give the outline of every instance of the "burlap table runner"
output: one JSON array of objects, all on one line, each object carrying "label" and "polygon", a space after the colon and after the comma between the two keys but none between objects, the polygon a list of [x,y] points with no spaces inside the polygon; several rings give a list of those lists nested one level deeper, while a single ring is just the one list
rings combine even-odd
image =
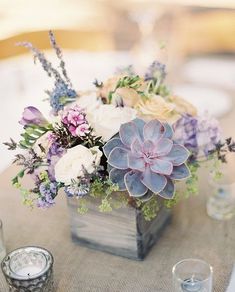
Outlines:
[{"label": "burlap table runner", "polygon": [[[90,291],[95,292],[138,292],[167,292],[172,291],[172,281],[171,270],[173,265],[181,259],[193,257],[204,259],[214,267],[214,292],[225,292],[235,258],[235,219],[225,222],[214,221],[206,215],[205,206],[207,189],[206,185],[206,177],[202,178],[203,189],[198,197],[193,197],[180,203],[174,209],[172,222],[166,229],[160,239],[143,262],[137,262],[78,246],[71,241],[66,202],[63,196],[58,197],[55,207],[47,211],[35,209],[31,210],[21,204],[20,194],[10,184],[10,179],[16,171],[16,167],[9,167],[0,177],[0,216],[4,225],[5,240],[8,251],[26,245],[35,245],[42,246],[51,251],[55,259],[54,271],[56,291],[61,292],[75,292],[79,291],[86,292]],[[8,291],[2,273],[0,279],[0,292]]]}]

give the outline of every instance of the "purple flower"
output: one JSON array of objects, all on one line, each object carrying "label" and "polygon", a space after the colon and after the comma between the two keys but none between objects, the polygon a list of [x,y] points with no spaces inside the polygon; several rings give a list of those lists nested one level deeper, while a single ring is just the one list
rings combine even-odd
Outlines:
[{"label": "purple flower", "polygon": [[149,67],[145,75],[145,81],[154,80],[161,80],[161,82],[165,79],[166,75],[166,68],[165,64],[163,64],[157,61],[154,61]]},{"label": "purple flower", "polygon": [[37,206],[41,208],[48,208],[54,205],[55,203],[54,199],[57,194],[57,190],[58,191],[56,182],[46,182],[48,183],[42,182],[39,186],[40,197],[38,198],[37,202]]},{"label": "purple flower", "polygon": [[166,123],[162,124],[159,120],[153,120],[147,123],[140,119],[136,119],[132,121],[121,125],[119,133],[120,138],[114,138],[107,142],[103,149],[105,154],[108,159],[108,163],[111,168],[109,174],[111,181],[118,184],[120,191],[127,190],[132,197],[139,197],[148,196],[149,192],[157,194],[166,199],[173,198],[175,189],[173,181],[187,178],[190,174],[185,162],[188,158],[189,154],[188,150],[183,146],[175,143],[172,139],[173,133],[172,128]]},{"label": "purple flower", "polygon": [[55,178],[55,172],[54,167],[55,165],[58,161],[65,151],[65,149],[60,146],[61,145],[56,142],[54,142],[49,149],[47,156],[47,163],[49,164],[48,168],[48,172],[49,178],[53,181]]},{"label": "purple flower", "polygon": [[36,108],[32,106],[28,106],[30,107],[26,107],[24,110],[22,118],[19,122],[21,125],[25,126],[29,125],[33,125],[44,126],[48,124],[48,122],[41,112]]},{"label": "purple flower", "polygon": [[208,156],[209,152],[215,149],[216,145],[220,139],[220,130],[218,121],[216,119],[208,117],[209,116],[194,117],[190,115],[186,114],[174,124],[174,128],[175,132],[174,137],[177,142],[182,144],[190,150],[194,156],[200,156],[202,151],[204,155]]},{"label": "purple flower", "polygon": [[82,108],[77,105],[74,106],[65,110],[63,114],[62,119],[63,124],[67,127],[71,134],[75,137],[82,137],[89,133],[90,131],[88,123],[86,119],[86,115],[83,111]]}]

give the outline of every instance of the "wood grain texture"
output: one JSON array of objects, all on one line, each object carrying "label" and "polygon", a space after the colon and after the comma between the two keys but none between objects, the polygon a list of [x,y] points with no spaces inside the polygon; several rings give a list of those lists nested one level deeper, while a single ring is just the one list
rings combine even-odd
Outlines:
[{"label": "wood grain texture", "polygon": [[146,222],[141,211],[129,206],[114,210],[109,213],[103,213],[99,212],[97,202],[93,200],[89,202],[89,211],[84,215],[78,214],[78,200],[75,198],[69,198],[67,199],[70,216],[72,239],[77,243],[95,249],[136,260],[142,260],[147,254],[150,249],[155,243],[160,236],[162,231],[169,221],[171,216],[170,211],[164,208],[160,210],[157,217],[150,222]]}]

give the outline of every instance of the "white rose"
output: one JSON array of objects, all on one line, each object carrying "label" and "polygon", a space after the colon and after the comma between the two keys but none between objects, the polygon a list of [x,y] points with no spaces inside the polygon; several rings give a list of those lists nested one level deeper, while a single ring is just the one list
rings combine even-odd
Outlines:
[{"label": "white rose", "polygon": [[97,136],[102,136],[103,141],[107,141],[119,131],[121,124],[127,123],[128,122],[136,118],[136,114],[137,114],[136,110],[133,109],[128,107],[116,107],[113,105],[107,104],[103,104],[105,105],[102,105],[91,113],[88,113],[87,117],[89,122],[94,130]]},{"label": "white rose", "polygon": [[77,98],[76,103],[78,105],[82,108],[85,109],[86,113],[90,113],[96,109],[102,104],[101,100],[97,98],[97,96],[95,92],[89,92],[84,94],[83,94]]},{"label": "white rose", "polygon": [[83,177],[83,167],[88,173],[92,173],[94,170],[94,165],[98,166],[100,164],[100,160],[103,153],[97,148],[99,147],[94,147],[89,149],[81,145],[79,145],[69,149],[66,152],[55,165],[55,177],[58,182],[61,182],[67,185],[71,184],[71,180],[75,180],[79,177]]}]

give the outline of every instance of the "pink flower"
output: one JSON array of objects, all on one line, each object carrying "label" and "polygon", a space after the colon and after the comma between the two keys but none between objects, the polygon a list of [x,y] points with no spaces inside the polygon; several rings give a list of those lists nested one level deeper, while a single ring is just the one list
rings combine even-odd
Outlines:
[{"label": "pink flower", "polygon": [[82,108],[77,105],[76,105],[71,108],[66,109],[63,114],[62,116],[62,120],[63,124],[67,127],[71,134],[75,137],[82,137],[89,133],[90,132],[89,128],[90,128],[86,119],[86,114],[84,113]]},{"label": "pink flower", "polygon": [[89,127],[89,125],[87,124],[83,124],[81,125],[80,125],[76,128],[76,132],[77,136],[82,136],[80,137],[84,136],[90,132]]}]

